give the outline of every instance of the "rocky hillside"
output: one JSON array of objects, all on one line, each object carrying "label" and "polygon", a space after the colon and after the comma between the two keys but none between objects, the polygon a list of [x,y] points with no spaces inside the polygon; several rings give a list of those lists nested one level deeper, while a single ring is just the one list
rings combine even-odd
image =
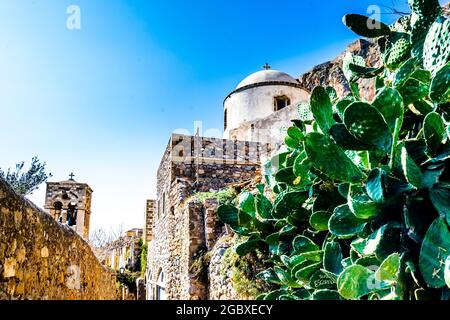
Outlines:
[{"label": "rocky hillside", "polygon": [[[381,65],[380,57],[380,53],[376,44],[368,40],[360,39],[348,46],[344,52],[333,60],[324,63],[315,67],[311,70],[298,78],[299,82],[307,89],[311,91],[314,87],[319,85],[326,86],[331,86],[335,88],[339,96],[342,97],[350,93],[349,85],[342,71],[343,58],[347,52],[362,56],[366,61],[367,66],[374,67]],[[359,80],[361,96],[370,101],[374,97],[373,80],[363,80]],[[448,16],[450,16],[450,2],[443,6],[444,13]]]},{"label": "rocky hillside", "polygon": [[[376,44],[366,40],[360,39],[348,46],[346,51],[333,60],[314,67],[313,69],[299,77],[300,84],[310,91],[315,87],[319,85],[326,86],[330,86],[334,87],[340,97],[344,96],[350,93],[349,85],[342,70],[343,59],[346,53],[350,52],[364,57],[368,66],[374,67],[380,65],[380,53]],[[370,101],[374,95],[373,84],[373,80],[360,80],[361,95]]]}]

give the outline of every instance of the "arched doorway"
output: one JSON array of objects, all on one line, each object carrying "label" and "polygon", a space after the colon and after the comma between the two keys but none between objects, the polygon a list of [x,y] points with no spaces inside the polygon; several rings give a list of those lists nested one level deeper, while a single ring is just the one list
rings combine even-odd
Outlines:
[{"label": "arched doorway", "polygon": [[165,292],[166,287],[164,275],[164,273],[160,269],[158,276],[156,285],[155,296],[155,300],[166,300],[166,290]]},{"label": "arched doorway", "polygon": [[153,300],[153,290],[152,275],[152,271],[150,270],[148,270],[146,274],[146,300]]}]

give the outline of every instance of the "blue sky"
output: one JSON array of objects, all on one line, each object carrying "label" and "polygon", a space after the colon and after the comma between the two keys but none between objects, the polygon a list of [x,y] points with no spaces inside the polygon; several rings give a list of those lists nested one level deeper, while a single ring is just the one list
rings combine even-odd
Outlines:
[{"label": "blue sky", "polygon": [[[287,0],[270,1],[240,0],[159,1],[153,0],[0,0],[0,11],[0,167],[7,168],[22,160],[29,160],[35,155],[46,162],[53,175],[52,181],[66,180],[71,170],[76,174],[75,180],[89,183],[94,190],[91,228],[106,228],[123,223],[125,228],[143,225],[145,200],[155,196],[156,170],[171,132],[181,128],[194,132],[194,121],[203,121],[203,129],[222,128],[222,100],[240,80],[268,62],[275,68],[297,76],[318,64],[333,58],[357,37],[342,25],[341,18],[345,13],[365,13],[371,4],[391,5],[392,1],[338,0],[329,1]],[[67,7],[73,4],[81,8],[81,30],[66,29]],[[39,206],[43,206],[45,186],[29,197]],[[401,10],[406,10],[406,1],[394,0]],[[387,15],[382,18],[390,23],[394,17]]]}]

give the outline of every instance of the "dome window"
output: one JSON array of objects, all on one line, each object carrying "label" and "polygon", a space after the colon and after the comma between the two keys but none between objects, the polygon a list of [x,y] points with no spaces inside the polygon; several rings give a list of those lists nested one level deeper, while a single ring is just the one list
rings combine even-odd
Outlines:
[{"label": "dome window", "polygon": [[291,102],[289,98],[290,97],[284,96],[279,96],[274,98],[274,111],[278,111],[283,109],[292,103]]},{"label": "dome window", "polygon": [[228,119],[227,113],[228,115],[227,109],[225,109],[224,114],[224,130],[228,129],[227,128],[227,117]]}]

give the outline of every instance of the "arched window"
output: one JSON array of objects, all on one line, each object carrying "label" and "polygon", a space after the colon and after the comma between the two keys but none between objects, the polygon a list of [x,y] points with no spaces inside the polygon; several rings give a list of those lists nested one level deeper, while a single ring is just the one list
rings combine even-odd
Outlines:
[{"label": "arched window", "polygon": [[166,291],[165,293],[166,286],[165,281],[164,274],[162,270],[160,270],[158,276],[156,286],[155,299],[158,300],[166,300]]},{"label": "arched window", "polygon": [[146,274],[146,299],[149,300],[153,300],[153,289],[152,274],[152,270],[150,269],[149,268]]},{"label": "arched window", "polygon": [[77,215],[77,209],[76,205],[70,204],[68,205],[67,216],[67,224],[70,226],[74,226],[76,225]]},{"label": "arched window", "polygon": [[274,111],[278,111],[283,109],[289,105],[291,104],[290,98],[286,96],[282,95],[284,96],[278,96],[274,98]]},{"label": "arched window", "polygon": [[62,210],[63,205],[62,203],[58,201],[53,204],[53,208],[54,212],[53,214],[54,218],[55,219],[61,223],[63,223]]}]

